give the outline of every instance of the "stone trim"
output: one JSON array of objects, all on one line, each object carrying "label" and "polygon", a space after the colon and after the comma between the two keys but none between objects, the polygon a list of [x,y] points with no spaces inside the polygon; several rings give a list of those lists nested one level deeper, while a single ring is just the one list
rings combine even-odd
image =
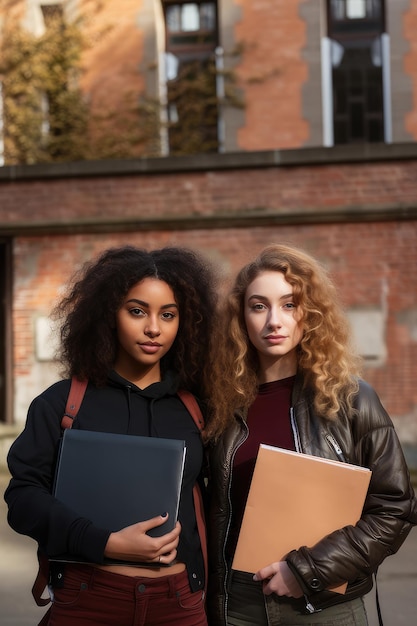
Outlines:
[{"label": "stone trim", "polygon": [[306,165],[333,165],[337,163],[362,163],[405,160],[417,160],[417,142],[394,144],[365,144],[338,146],[329,148],[315,147],[296,149],[215,154],[203,154],[188,156],[118,160],[91,161],[45,164],[5,166],[0,168],[0,182],[7,181],[52,179],[131,175],[205,171],[217,171],[234,169],[284,167]]}]

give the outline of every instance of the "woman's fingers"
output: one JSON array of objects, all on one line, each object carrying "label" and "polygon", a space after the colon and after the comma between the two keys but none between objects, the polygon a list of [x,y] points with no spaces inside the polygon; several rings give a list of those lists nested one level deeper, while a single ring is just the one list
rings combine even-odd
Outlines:
[{"label": "woman's fingers", "polygon": [[302,597],[303,593],[301,588],[285,561],[279,561],[281,562],[276,562],[258,571],[254,576],[254,580],[263,581],[263,591],[265,595],[269,595],[275,593],[280,596],[284,596],[297,598]]},{"label": "woman's fingers", "polygon": [[[154,518],[140,522],[124,528],[110,535],[106,548],[105,555],[111,558],[121,558],[125,560],[130,560],[156,562],[161,556],[161,562],[167,563],[171,562],[176,555],[176,549],[178,544],[181,527],[178,521],[173,530],[159,537],[152,537],[146,532],[151,529],[160,526],[167,518],[162,516],[158,516]],[[174,556],[171,555],[175,552]]]}]

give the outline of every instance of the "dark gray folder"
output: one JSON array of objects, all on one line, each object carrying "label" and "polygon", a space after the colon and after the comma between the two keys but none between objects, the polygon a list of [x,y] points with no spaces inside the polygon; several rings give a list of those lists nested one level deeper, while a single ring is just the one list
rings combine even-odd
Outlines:
[{"label": "dark gray folder", "polygon": [[185,442],[180,440],[115,434],[75,429],[66,429],[61,443],[57,465],[54,488],[54,496],[81,516],[89,519],[97,526],[113,531],[117,531],[124,527],[168,512],[169,516],[165,523],[149,531],[150,536],[160,536],[173,529],[177,520],[185,456]]}]

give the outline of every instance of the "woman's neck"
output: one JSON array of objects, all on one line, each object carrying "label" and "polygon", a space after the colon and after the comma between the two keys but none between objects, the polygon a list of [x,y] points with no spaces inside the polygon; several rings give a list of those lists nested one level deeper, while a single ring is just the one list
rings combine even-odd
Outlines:
[{"label": "woman's neck", "polygon": [[153,367],[149,369],[133,369],[124,367],[116,363],[114,369],[118,374],[141,389],[148,387],[153,384],[161,381],[161,376],[160,367]]},{"label": "woman's neck", "polygon": [[261,361],[258,376],[258,383],[262,384],[284,379],[295,375],[297,371],[297,358],[281,358],[268,363]]}]

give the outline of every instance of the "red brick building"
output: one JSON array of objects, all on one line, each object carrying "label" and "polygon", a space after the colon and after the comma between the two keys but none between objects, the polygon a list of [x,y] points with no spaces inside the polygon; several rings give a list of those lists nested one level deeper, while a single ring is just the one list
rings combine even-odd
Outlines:
[{"label": "red brick building", "polygon": [[0,169],[0,228],[2,263],[2,315],[3,367],[5,419],[22,424],[30,399],[58,376],[44,325],[52,306],[70,275],[79,265],[106,247],[127,243],[150,248],[174,243],[198,249],[219,264],[227,278],[264,246],[273,241],[289,242],[303,247],[327,264],[340,288],[365,362],[365,376],[377,389],[396,424],[403,442],[413,448],[417,440],[417,393],[415,384],[417,345],[417,145],[358,146],[174,158],[6,168]]},{"label": "red brick building", "polygon": [[[219,69],[217,91],[221,104],[218,109],[217,132],[220,151],[269,150],[365,141],[405,142],[417,140],[417,0],[291,0],[185,0],[122,0],[95,5],[86,0],[77,3],[79,13],[85,11],[90,17],[88,23],[92,33],[101,32],[97,42],[86,55],[83,88],[96,106],[123,107],[122,99],[127,85],[141,95],[167,102],[165,112],[168,119],[181,121],[181,111],[170,105],[170,88],[180,75],[180,68],[196,58],[203,60],[216,54]],[[227,88],[230,77],[243,106],[237,108],[222,100],[223,88]],[[161,137],[161,154],[170,153],[170,133]]]},{"label": "red brick building", "polygon": [[[86,25],[95,44],[86,55],[82,87],[95,106],[119,107],[118,98],[126,85],[150,96],[167,97],[174,55],[180,65],[196,54],[202,62],[217,48],[218,62],[231,71],[244,107],[219,106],[217,123],[219,154],[9,167],[0,168],[0,354],[0,420],[21,428],[30,399],[58,376],[46,328],[48,313],[70,275],[81,263],[107,247],[128,242],[148,248],[174,243],[199,249],[220,265],[227,278],[270,241],[296,243],[320,258],[331,271],[342,292],[360,350],[365,360],[365,376],[376,388],[393,419],[414,465],[417,446],[417,393],[415,383],[417,355],[417,17],[417,0],[356,1],[342,0],[223,0],[216,2],[156,0],[114,0],[103,3],[83,0],[62,3],[70,16],[82,10],[93,16]],[[42,7],[50,1],[15,1],[7,8],[29,24],[41,24]],[[169,155],[170,135],[161,136],[162,154]]]},{"label": "red brick building", "polygon": [[160,102],[157,150],[162,156],[172,153],[175,133],[188,122],[175,90],[191,63],[196,62],[201,71],[215,60],[218,75],[212,86],[218,103],[215,111],[201,110],[208,115],[200,121],[214,140],[211,150],[223,152],[268,150],[365,142],[403,143],[417,140],[417,0],[223,0],[109,0],[103,3],[92,0],[7,0],[0,9],[4,26],[14,20],[39,36],[44,31],[48,9],[59,7],[68,20],[80,19],[87,47],[82,60],[81,86],[93,113],[109,115],[109,131],[127,112],[127,101]]}]

